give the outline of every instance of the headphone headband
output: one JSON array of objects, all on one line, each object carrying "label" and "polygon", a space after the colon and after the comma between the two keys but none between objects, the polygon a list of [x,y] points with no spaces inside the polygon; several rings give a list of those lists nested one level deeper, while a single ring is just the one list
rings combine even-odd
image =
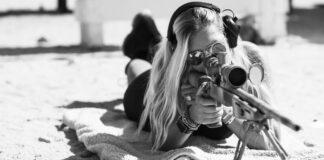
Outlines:
[{"label": "headphone headband", "polygon": [[203,2],[190,2],[185,4],[184,4],[177,9],[172,15],[168,26],[168,30],[167,37],[169,41],[173,44],[176,44],[176,37],[174,33],[173,32],[173,25],[176,19],[180,14],[189,9],[196,7],[201,7],[209,9],[214,10],[218,13],[220,13],[220,9],[216,6],[212,4]]},{"label": "headphone headband", "polygon": [[[188,2],[190,3],[186,3],[181,6],[172,14],[168,27],[167,35],[167,39],[171,42],[172,45],[176,45],[177,41],[175,33],[173,31],[173,25],[177,17],[185,11],[192,8],[197,7],[207,8],[208,9],[213,10],[217,13],[220,13],[220,8],[210,3],[202,2]],[[232,48],[236,47],[237,43],[237,39],[239,32],[240,26],[239,26],[236,24],[235,23],[237,19],[238,18],[234,17],[226,16],[226,17],[225,21],[223,16],[223,19],[226,36],[229,42],[230,47]],[[227,33],[227,31],[231,32],[233,33]]]}]

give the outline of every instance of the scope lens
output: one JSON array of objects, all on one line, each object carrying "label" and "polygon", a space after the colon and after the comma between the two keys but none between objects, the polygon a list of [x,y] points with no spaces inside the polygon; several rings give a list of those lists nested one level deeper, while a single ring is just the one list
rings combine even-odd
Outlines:
[{"label": "scope lens", "polygon": [[233,86],[238,87],[244,84],[247,78],[247,76],[245,70],[241,68],[232,68],[232,69],[229,74],[228,77],[229,82],[230,82]]}]

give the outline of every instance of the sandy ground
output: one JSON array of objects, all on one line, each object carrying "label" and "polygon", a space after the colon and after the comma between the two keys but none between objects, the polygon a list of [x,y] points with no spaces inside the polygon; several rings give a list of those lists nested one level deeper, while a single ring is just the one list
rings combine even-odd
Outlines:
[{"label": "sandy ground", "polygon": [[[97,159],[96,155],[90,155],[84,151],[84,146],[76,140],[74,132],[61,126],[61,119],[63,112],[71,108],[87,106],[100,107],[107,105],[121,105],[123,93],[126,88],[127,82],[124,73],[124,67],[129,58],[123,57],[120,50],[113,49],[109,51],[97,52],[90,50],[59,50],[43,50],[37,47],[37,41],[40,37],[44,37],[48,40],[43,46],[48,47],[62,45],[66,46],[78,44],[79,40],[79,33],[78,24],[70,14],[66,16],[50,16],[7,17],[0,20],[0,68],[0,159],[6,160],[31,159],[43,160],[54,159]],[[296,36],[282,37],[275,46],[261,46],[271,65],[274,77],[274,94],[278,107],[286,115],[302,125],[303,130],[297,133],[291,131],[283,126],[281,131],[297,138],[306,146],[313,149],[324,150],[324,104],[322,100],[324,93],[323,56],[324,44],[310,43],[305,39]],[[123,39],[130,29],[130,21],[117,21],[106,25],[105,42],[112,46],[120,45]],[[165,34],[166,24],[165,20],[157,20],[160,31]],[[18,49],[12,49],[12,47],[19,47],[29,51],[25,52]],[[89,158],[80,158],[85,155]]]}]

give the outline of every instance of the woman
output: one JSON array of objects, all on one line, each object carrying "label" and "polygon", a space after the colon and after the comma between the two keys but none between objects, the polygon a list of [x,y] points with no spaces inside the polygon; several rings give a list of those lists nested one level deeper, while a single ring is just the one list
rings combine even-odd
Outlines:
[{"label": "woman", "polygon": [[[235,23],[235,17],[222,16],[219,9],[215,6],[207,3],[199,2],[191,2],[181,6],[176,10],[171,18],[169,26],[167,39],[162,39],[156,52],[152,64],[152,68],[148,61],[133,58],[126,68],[126,73],[134,78],[129,79],[131,82],[124,96],[124,104],[126,115],[131,119],[139,122],[139,131],[143,129],[147,131],[151,131],[151,135],[153,144],[152,150],[168,150],[181,147],[192,134],[197,135],[204,136],[211,139],[218,140],[227,138],[233,133],[240,138],[244,138],[246,125],[243,120],[233,117],[231,110],[235,103],[232,102],[232,97],[224,92],[217,84],[211,85],[207,96],[200,89],[199,78],[203,75],[218,75],[221,66],[230,64],[239,66],[247,70],[255,63],[261,63],[267,69],[261,56],[257,50],[250,50],[255,46],[247,45],[243,45],[243,42],[237,41],[239,27]],[[267,73],[265,79],[259,86],[253,85],[248,82],[241,88],[248,90],[253,90],[255,94],[268,103],[271,103],[271,97],[268,91],[269,78]],[[263,132],[251,131],[247,133],[253,138],[247,142],[250,148],[263,149],[271,149],[272,147]],[[209,68],[203,63],[205,55],[214,55],[218,58],[216,67]],[[224,123],[221,127],[214,128],[215,124],[219,124]],[[270,129],[274,130],[273,125],[270,125]]]}]

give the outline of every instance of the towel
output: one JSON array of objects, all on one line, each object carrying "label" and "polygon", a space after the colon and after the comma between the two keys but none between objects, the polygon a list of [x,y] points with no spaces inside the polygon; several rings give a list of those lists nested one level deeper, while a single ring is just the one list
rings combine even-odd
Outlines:
[{"label": "towel", "polygon": [[[235,136],[231,136],[227,141],[213,141],[200,136],[191,136],[187,141],[184,147],[164,152],[165,151],[151,151],[151,143],[149,140],[149,133],[144,131],[139,134],[140,135],[135,134],[138,125],[135,122],[128,120],[122,109],[117,107],[110,109],[91,108],[83,107],[85,108],[69,109],[63,114],[63,123],[67,125],[70,128],[75,130],[79,141],[85,144],[86,149],[98,155],[103,160],[148,160],[155,159],[178,160],[220,160],[233,159],[237,140]],[[294,143],[291,148],[296,148],[292,151],[288,150],[289,158],[301,160],[308,159],[324,159],[324,153],[306,147],[297,149]],[[276,152],[260,150],[246,149],[243,156],[243,159],[249,159],[276,160],[280,159]]]}]

